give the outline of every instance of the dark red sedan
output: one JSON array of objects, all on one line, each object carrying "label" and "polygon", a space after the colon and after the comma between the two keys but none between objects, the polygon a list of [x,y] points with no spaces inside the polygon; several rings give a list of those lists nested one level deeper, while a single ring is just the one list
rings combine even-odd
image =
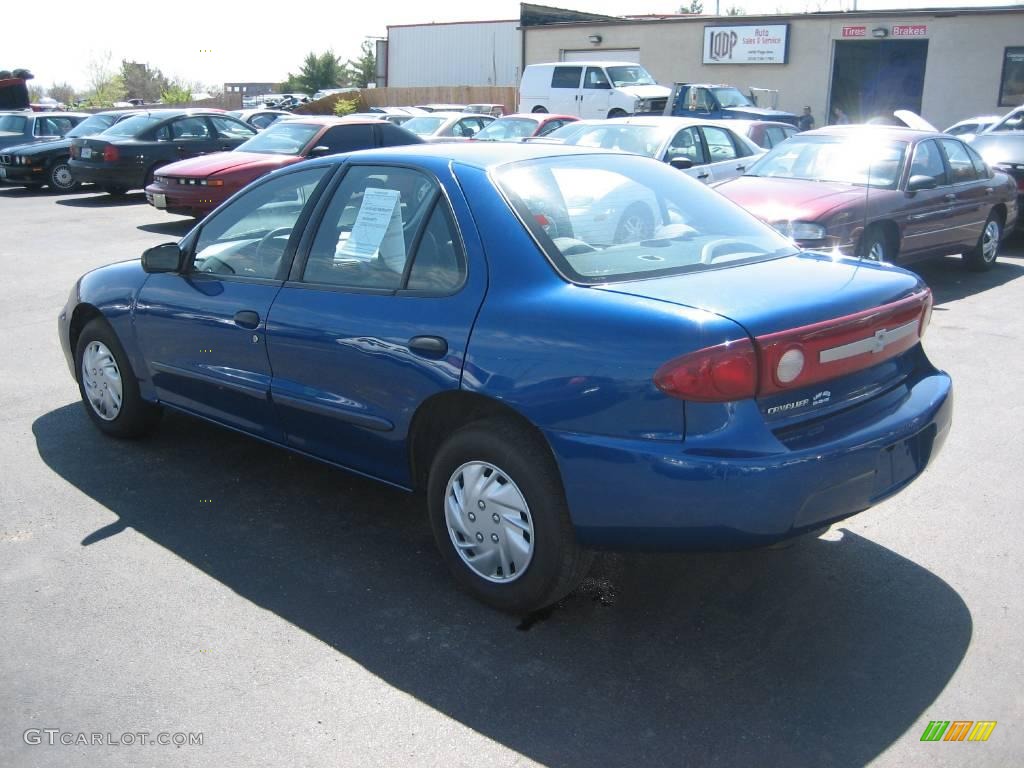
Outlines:
[{"label": "dark red sedan", "polygon": [[255,179],[274,170],[309,158],[377,147],[422,143],[420,137],[385,121],[369,120],[358,121],[327,117],[311,116],[279,120],[232,151],[205,155],[161,167],[150,185],[145,188],[147,201],[156,208],[173,213],[203,217],[240,189]]},{"label": "dark red sedan", "polygon": [[1012,230],[1018,215],[1015,184],[1010,177],[989,167],[969,145],[946,134],[883,126],[836,126],[797,134],[761,157],[745,175],[718,185],[716,189],[805,247],[901,264],[935,256],[962,254],[970,269],[985,270],[994,264],[1003,235]]}]

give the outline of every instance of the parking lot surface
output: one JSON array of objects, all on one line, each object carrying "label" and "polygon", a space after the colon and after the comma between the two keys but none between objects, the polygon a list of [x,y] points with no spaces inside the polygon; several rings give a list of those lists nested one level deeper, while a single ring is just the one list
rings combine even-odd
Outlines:
[{"label": "parking lot surface", "polygon": [[[1024,751],[1021,558],[1024,554],[1024,414],[1018,384],[1024,380],[1024,238],[1009,242],[992,272],[973,275],[951,258],[917,268],[935,292],[936,308],[924,345],[935,362],[954,376],[956,403],[953,430],[940,457],[909,490],[817,538],[781,550],[699,555],[601,555],[584,586],[550,611],[521,620],[496,613],[455,590],[434,547],[421,500],[184,416],[167,414],[156,436],[131,443],[104,438],[88,421],[58,345],[55,317],[80,273],[185,234],[192,221],[157,212],[137,193],[119,201],[93,192],[63,196],[0,187],[0,326],[3,342],[0,372],[0,766],[568,766],[980,766],[1016,765]],[[993,720],[999,723],[985,743],[920,741],[931,720]],[[183,733],[203,743],[173,744]]]}]

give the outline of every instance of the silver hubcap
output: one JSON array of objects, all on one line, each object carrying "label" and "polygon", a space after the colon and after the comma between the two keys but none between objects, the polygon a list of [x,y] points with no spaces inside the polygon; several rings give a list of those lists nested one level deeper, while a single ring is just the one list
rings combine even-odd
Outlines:
[{"label": "silver hubcap", "polygon": [[646,222],[639,215],[630,215],[623,221],[622,228],[622,242],[634,242],[642,240],[648,237]]},{"label": "silver hubcap", "polygon": [[986,226],[982,238],[982,256],[985,262],[992,262],[996,257],[1000,242],[1000,227],[997,221],[989,221]]},{"label": "silver hubcap", "polygon": [[64,188],[73,187],[74,179],[67,165],[62,164],[55,168],[52,175],[52,180],[57,187]]},{"label": "silver hubcap", "polygon": [[113,354],[102,342],[92,341],[85,349],[82,360],[82,379],[89,404],[95,413],[103,420],[112,421],[119,415],[122,406],[123,394],[121,375]]},{"label": "silver hubcap", "polygon": [[532,558],[534,547],[534,531],[528,506],[523,495],[514,482],[497,467],[487,462],[475,461],[464,464],[455,470],[447,484],[445,503],[445,518],[451,540],[461,559],[474,573],[491,582],[508,583],[520,577],[526,570]]},{"label": "silver hubcap", "polygon": [[868,259],[881,262],[885,260],[885,245],[880,241],[874,241],[868,254]]}]

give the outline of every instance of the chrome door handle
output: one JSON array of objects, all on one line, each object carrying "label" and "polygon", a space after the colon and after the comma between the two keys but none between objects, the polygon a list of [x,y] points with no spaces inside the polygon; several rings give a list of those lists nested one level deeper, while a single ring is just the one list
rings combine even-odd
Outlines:
[{"label": "chrome door handle", "polygon": [[424,356],[438,358],[442,357],[448,352],[448,346],[447,342],[444,338],[436,336],[417,336],[410,339],[407,345],[410,350]]}]

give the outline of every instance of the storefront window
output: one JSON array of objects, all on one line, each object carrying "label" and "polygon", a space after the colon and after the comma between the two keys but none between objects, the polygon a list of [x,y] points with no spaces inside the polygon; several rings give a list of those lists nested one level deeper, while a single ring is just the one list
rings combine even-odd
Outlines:
[{"label": "storefront window", "polygon": [[998,106],[1003,107],[1011,107],[1024,104],[1024,47],[1007,47],[1004,51],[1004,56]]}]

